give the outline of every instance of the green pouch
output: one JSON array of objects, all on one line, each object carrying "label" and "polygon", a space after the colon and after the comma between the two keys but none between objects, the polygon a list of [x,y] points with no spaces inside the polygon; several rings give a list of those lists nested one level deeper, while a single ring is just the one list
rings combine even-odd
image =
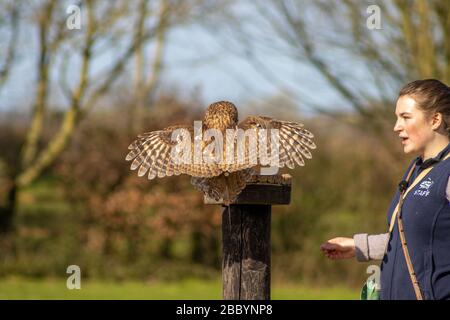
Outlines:
[{"label": "green pouch", "polygon": [[380,290],[377,285],[374,279],[373,279],[366,281],[361,291],[360,298],[362,300],[380,300]]}]

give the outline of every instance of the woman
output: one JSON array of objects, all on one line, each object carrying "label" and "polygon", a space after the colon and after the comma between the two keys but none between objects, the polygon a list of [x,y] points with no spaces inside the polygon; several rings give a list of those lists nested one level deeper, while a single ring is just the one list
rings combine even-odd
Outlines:
[{"label": "woman", "polygon": [[[394,129],[400,138],[405,153],[418,155],[410,165],[398,189],[405,190],[415,182],[404,198],[400,211],[395,210],[400,198],[400,190],[395,196],[388,211],[388,226],[392,225],[392,232],[378,235],[357,234],[352,238],[339,237],[331,239],[321,245],[321,249],[328,258],[335,260],[356,257],[358,261],[381,260],[381,299],[450,299],[450,159],[445,158],[450,156],[450,88],[438,80],[428,79],[411,82],[401,89],[396,105],[397,120]],[[401,240],[404,235],[404,242],[408,245],[403,245]],[[400,224],[403,233],[399,231],[398,224]]]}]

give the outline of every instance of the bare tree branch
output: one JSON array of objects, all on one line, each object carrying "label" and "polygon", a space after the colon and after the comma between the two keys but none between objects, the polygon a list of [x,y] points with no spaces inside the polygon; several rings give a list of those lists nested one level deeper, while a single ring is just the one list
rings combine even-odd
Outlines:
[{"label": "bare tree branch", "polygon": [[34,159],[37,152],[37,145],[42,133],[44,116],[45,116],[49,82],[50,58],[49,45],[47,40],[50,26],[52,21],[56,0],[49,0],[39,13],[39,40],[40,52],[38,62],[38,75],[37,90],[30,129],[28,130],[26,140],[22,150],[22,159],[21,163],[23,168],[27,167]]},{"label": "bare tree branch", "polygon": [[[243,27],[236,27],[237,33],[246,36],[249,40],[240,42],[243,47],[253,47],[257,44],[269,47],[278,46],[278,53],[300,64],[306,63],[323,76],[330,88],[340,94],[358,114],[366,118],[372,117],[374,111],[370,105],[374,103],[380,115],[385,115],[387,110],[391,110],[391,100],[402,83],[415,78],[435,77],[446,81],[450,63],[449,27],[450,3],[444,0],[423,1],[417,0],[407,0],[381,1],[377,3],[381,8],[383,29],[379,30],[371,30],[366,27],[366,9],[372,3],[368,1],[352,0],[344,0],[339,3],[319,0],[313,1],[273,1],[263,4],[256,2],[252,3],[258,15],[252,22],[261,26],[265,24],[272,27],[272,45],[269,36],[262,36],[255,32],[246,32]],[[339,61],[347,63],[354,58],[367,73],[363,82],[355,78],[351,71],[341,67]],[[339,50],[344,60],[332,59],[329,53]],[[246,24],[245,19],[236,18],[238,24]],[[263,73],[267,73],[258,66],[256,69]],[[312,14],[322,19],[311,19]]]},{"label": "bare tree branch", "polygon": [[16,54],[17,42],[19,31],[19,11],[18,6],[15,2],[11,8],[10,12],[9,12],[11,33],[8,44],[6,46],[6,56],[3,65],[0,65],[0,89],[2,88],[8,77],[14,61]]},{"label": "bare tree branch", "polygon": [[80,106],[80,102],[85,92],[88,82],[88,77],[91,60],[91,51],[94,43],[95,25],[93,9],[93,0],[86,0],[88,16],[87,31],[86,35],[82,61],[82,66],[80,70],[79,84],[73,94],[70,109],[66,112],[60,129],[49,142],[47,146],[40,153],[34,162],[27,165],[17,178],[16,182],[19,187],[27,185],[40,175],[42,171],[50,165],[66,146],[73,133],[79,116]]},{"label": "bare tree branch", "polygon": [[[164,45],[165,45],[167,25],[168,23],[168,7],[165,0],[163,0],[159,19],[159,23],[156,31],[156,35],[155,52],[151,67],[149,71],[149,75],[147,80],[142,91],[142,95],[150,94],[155,89],[160,73],[162,66],[162,61]],[[140,101],[144,101],[141,98]]]}]

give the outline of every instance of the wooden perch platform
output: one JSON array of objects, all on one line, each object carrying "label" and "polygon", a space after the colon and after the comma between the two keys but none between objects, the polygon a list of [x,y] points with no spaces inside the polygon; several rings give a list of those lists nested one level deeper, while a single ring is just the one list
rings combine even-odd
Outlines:
[{"label": "wooden perch platform", "polygon": [[[273,176],[255,176],[238,197],[236,201],[228,207],[224,206],[222,217],[222,239],[223,257],[222,262],[223,298],[229,300],[270,300],[270,294],[271,242],[270,238],[271,222],[271,205],[289,204],[291,191],[291,176],[287,174]],[[204,204],[223,204],[222,200],[218,201],[205,197]]]},{"label": "wooden perch platform", "polygon": [[[251,181],[247,185],[245,189],[241,192],[236,200],[233,204],[250,204],[273,205],[286,205],[290,203],[292,177],[288,174],[281,175],[275,175],[271,176],[267,175],[257,175],[253,176]],[[205,204],[224,204],[222,199],[218,201],[209,197],[205,196],[204,201]]]}]

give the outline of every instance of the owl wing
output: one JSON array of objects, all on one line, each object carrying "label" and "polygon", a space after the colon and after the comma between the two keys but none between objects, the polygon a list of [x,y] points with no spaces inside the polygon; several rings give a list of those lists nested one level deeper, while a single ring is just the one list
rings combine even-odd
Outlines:
[{"label": "owl wing", "polygon": [[[304,166],[305,162],[304,158],[311,159],[312,157],[310,150],[317,148],[312,140],[314,136],[311,132],[303,128],[303,124],[295,122],[277,120],[269,117],[257,116],[249,116],[238,125],[238,128],[243,130],[254,129],[258,137],[256,148],[251,148],[247,139],[245,141],[246,145],[245,152],[245,159],[240,164],[237,159],[234,164],[228,166],[227,171],[233,171],[240,170],[254,166],[255,160],[259,159],[258,163],[264,165],[273,164],[272,157],[278,157],[277,167],[282,167],[286,166],[292,170],[296,165]],[[279,134],[278,137],[278,151],[275,147],[272,153],[272,137],[269,129],[277,129]],[[261,159],[260,151],[263,147],[267,148],[267,155],[270,157],[265,160]],[[262,129],[267,130],[265,135]]]},{"label": "owl wing", "polygon": [[[130,150],[126,157],[126,161],[133,161],[130,168],[134,170],[138,169],[138,176],[144,176],[148,171],[148,179],[160,178],[173,175],[186,174],[197,177],[211,177],[219,175],[222,172],[215,163],[206,164],[204,163],[194,164],[191,157],[187,162],[177,161],[174,157],[174,152],[178,155],[178,159],[182,159],[185,154],[188,158],[193,155],[193,144],[194,130],[192,126],[182,125],[174,125],[161,130],[139,134],[137,139],[130,144],[128,148]],[[183,143],[179,143],[181,138],[184,138]],[[187,147],[184,150],[183,146]]]}]

